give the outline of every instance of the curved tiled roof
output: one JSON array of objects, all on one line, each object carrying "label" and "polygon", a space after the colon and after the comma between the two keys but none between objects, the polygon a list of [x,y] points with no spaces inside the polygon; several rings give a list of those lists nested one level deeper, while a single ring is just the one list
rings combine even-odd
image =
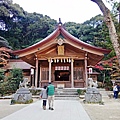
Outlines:
[{"label": "curved tiled roof", "polygon": [[57,38],[61,33],[63,37],[70,40],[71,41],[78,44],[84,48],[96,50],[101,52],[105,54],[111,53],[110,52],[111,50],[104,49],[97,47],[93,46],[82,41],[75,37],[65,30],[65,28],[61,25],[63,24],[58,24],[57,29],[56,27],[55,31],[53,31],[50,35],[39,42],[31,46],[24,49],[13,51],[13,53],[17,55],[21,53],[23,53],[30,50],[37,48],[39,48],[39,46],[43,45],[48,42],[49,42],[53,39]]}]

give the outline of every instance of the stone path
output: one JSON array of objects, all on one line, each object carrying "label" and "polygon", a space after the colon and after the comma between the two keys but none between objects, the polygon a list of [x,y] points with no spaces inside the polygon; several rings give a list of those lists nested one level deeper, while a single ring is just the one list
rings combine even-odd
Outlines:
[{"label": "stone path", "polygon": [[[0,120],[90,120],[89,116],[88,115],[84,109],[82,105],[81,105],[79,100],[55,100],[55,110],[52,111],[48,109],[46,110],[43,110],[42,107],[42,100],[40,100],[32,104],[29,105],[29,106],[22,108],[24,109],[18,110],[18,111],[3,118]],[[48,108],[48,106],[46,107]]]}]

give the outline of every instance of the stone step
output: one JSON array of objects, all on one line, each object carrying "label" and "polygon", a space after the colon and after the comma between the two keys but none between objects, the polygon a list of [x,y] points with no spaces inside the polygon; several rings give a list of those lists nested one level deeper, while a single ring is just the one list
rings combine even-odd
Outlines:
[{"label": "stone step", "polygon": [[55,100],[79,100],[79,97],[55,97]]},{"label": "stone step", "polygon": [[77,92],[77,89],[73,89],[69,88],[66,89],[66,88],[62,89],[56,89],[55,92],[55,99],[64,100],[74,100],[75,99],[76,100],[77,99],[78,101],[79,97],[79,96]]},{"label": "stone step", "polygon": [[65,95],[55,95],[55,97],[79,97],[79,95],[75,95],[71,94],[73,95],[69,95],[63,94]]},{"label": "stone step", "polygon": [[56,94],[54,95],[78,95],[78,93],[76,92],[64,92],[58,91],[54,93]]},{"label": "stone step", "polygon": [[55,91],[59,91],[60,90],[66,92],[77,92],[77,89],[73,89],[69,88],[57,89],[56,87]]}]

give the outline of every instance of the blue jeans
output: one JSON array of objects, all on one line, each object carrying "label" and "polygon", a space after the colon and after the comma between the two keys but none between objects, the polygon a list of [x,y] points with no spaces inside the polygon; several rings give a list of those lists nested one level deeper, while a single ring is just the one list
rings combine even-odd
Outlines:
[{"label": "blue jeans", "polygon": [[47,100],[43,100],[43,106],[47,106],[46,105]]},{"label": "blue jeans", "polygon": [[118,97],[118,91],[114,91],[114,98],[117,99]]}]

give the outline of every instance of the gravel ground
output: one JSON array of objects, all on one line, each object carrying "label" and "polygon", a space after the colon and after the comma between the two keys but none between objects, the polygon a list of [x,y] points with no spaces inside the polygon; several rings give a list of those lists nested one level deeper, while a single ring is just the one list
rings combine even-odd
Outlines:
[{"label": "gravel ground", "polygon": [[[88,114],[90,116],[91,120],[120,120],[120,99],[116,99],[118,100],[111,98],[110,97],[109,99],[108,94],[112,93],[109,91],[100,90],[100,92],[102,95],[102,99],[104,104],[103,105],[95,104],[91,104],[83,103],[83,99],[80,99],[80,101],[84,108]],[[2,119],[2,118],[11,114],[29,105],[30,104],[22,104],[10,105],[10,99],[0,99],[0,119]],[[35,102],[40,99],[34,99],[34,103]]]},{"label": "gravel ground", "polygon": [[120,99],[109,98],[108,95],[109,94],[113,92],[107,91],[102,90],[102,91],[99,92],[102,94],[102,100],[104,103],[103,105],[95,104],[91,104],[83,103],[83,102],[82,98],[80,101],[82,104],[84,108],[88,114],[90,116],[91,120],[120,120]]},{"label": "gravel ground", "polygon": [[[2,118],[11,114],[29,105],[30,104],[20,104],[10,105],[10,103],[11,99],[0,99],[0,119],[2,119]],[[37,101],[39,99],[34,99],[33,102]]]}]

